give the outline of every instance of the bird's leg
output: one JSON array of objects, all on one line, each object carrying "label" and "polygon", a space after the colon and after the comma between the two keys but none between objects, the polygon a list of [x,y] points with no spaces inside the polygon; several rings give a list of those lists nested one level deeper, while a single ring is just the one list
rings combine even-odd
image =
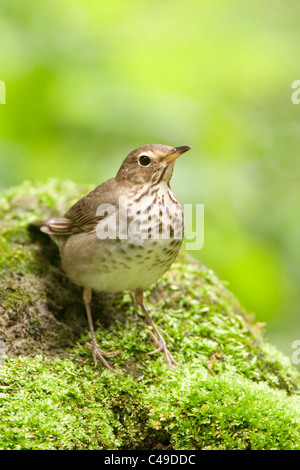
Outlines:
[{"label": "bird's leg", "polygon": [[95,336],[90,306],[91,302],[92,294],[92,289],[88,288],[84,288],[83,293],[83,300],[85,305],[89,326],[91,336],[92,340],[92,344],[88,343],[84,343],[86,347],[92,350],[93,357],[95,365],[96,366],[99,359],[103,365],[107,367],[111,372],[117,373],[108,363],[103,356],[110,356],[115,355],[119,353],[119,351],[106,352],[101,350],[98,345]]},{"label": "bird's leg", "polygon": [[148,354],[153,354],[162,351],[165,357],[167,363],[172,370],[174,370],[174,365],[177,366],[179,365],[175,360],[167,348],[166,342],[165,341],[154,322],[151,317],[143,301],[143,290],[138,288],[135,292],[135,298],[137,303],[141,310],[145,315],[148,322],[154,330],[155,334],[149,332],[150,337],[157,347],[154,351],[149,352]]}]

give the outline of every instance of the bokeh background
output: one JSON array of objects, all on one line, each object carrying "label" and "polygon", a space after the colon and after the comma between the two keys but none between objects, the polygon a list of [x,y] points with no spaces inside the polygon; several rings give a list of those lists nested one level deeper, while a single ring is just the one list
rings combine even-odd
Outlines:
[{"label": "bokeh background", "polygon": [[292,342],[299,339],[300,226],[299,219],[300,197],[300,106],[292,103],[292,82],[300,78],[300,0],[243,0],[66,0],[0,0],[0,79],[6,83],[6,104],[0,104],[0,190],[27,180],[56,177],[97,185],[115,174],[124,156],[134,148],[147,143],[164,143],[170,145],[192,145],[194,149],[177,162],[171,186],[183,204],[205,204],[205,241],[203,249],[192,254],[214,270],[222,278],[250,312],[254,312],[258,321],[267,322],[266,336],[290,356]]}]

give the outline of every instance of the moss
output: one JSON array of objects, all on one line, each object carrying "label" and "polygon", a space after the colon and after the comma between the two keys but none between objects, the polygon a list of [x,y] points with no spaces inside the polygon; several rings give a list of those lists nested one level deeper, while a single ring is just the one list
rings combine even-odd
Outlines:
[{"label": "moss", "polygon": [[61,270],[57,249],[48,237],[28,227],[29,222],[63,212],[89,188],[78,188],[74,183],[51,180],[43,184],[26,183],[0,194],[1,229],[0,234],[0,339],[6,343],[7,360],[0,367],[0,449],[299,449],[300,414],[299,375],[284,355],[265,340],[261,327],[245,311],[234,296],[211,270],[182,253],[172,268],[145,296],[155,321],[164,332],[173,354],[180,365],[172,374],[161,355],[145,355],[152,349],[143,318],[134,305],[128,292],[116,295],[100,294],[94,295],[92,307],[97,336],[102,349],[118,348],[122,354],[111,359],[119,372],[117,376],[102,367],[94,367],[90,352],[83,347],[88,331],[81,290],[70,282]]}]

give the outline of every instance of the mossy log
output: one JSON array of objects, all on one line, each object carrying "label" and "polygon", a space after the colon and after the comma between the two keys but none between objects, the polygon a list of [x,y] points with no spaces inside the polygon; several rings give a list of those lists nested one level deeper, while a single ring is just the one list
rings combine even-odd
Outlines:
[{"label": "mossy log", "polygon": [[172,353],[180,365],[172,373],[161,354],[146,355],[153,348],[147,333],[148,327],[135,306],[129,293],[113,295],[98,293],[93,297],[92,310],[98,341],[104,350],[117,349],[122,353],[110,359],[120,374],[112,374],[100,364],[95,367],[89,350],[83,346],[88,337],[88,327],[82,299],[82,289],[69,281],[61,269],[57,249],[48,237],[29,226],[32,221],[62,213],[91,188],[80,187],[69,181],[50,180],[44,184],[26,182],[18,187],[8,189],[0,195],[0,339],[5,345],[6,359],[0,358],[0,449],[300,449],[300,414],[299,375],[288,359],[265,339],[261,327],[242,307],[236,298],[212,271],[182,252],[173,266],[146,294],[146,302],[155,321],[163,331]]}]

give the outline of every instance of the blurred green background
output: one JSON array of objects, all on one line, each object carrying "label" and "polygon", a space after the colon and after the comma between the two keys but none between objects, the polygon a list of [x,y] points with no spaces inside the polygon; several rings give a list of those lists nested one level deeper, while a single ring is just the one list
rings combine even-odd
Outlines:
[{"label": "blurred green background", "polygon": [[28,179],[69,178],[79,183],[99,184],[115,174],[124,156],[134,148],[147,143],[162,143],[175,146],[192,145],[194,149],[177,162],[171,186],[183,204],[205,203],[205,241],[203,250],[191,253],[216,271],[229,285],[247,309],[254,312],[258,321],[267,322],[266,335],[291,357],[291,342],[299,338],[300,227],[299,220],[300,194],[300,106],[292,103],[292,82],[300,78],[300,0],[279,1],[235,0],[59,0],[0,0],[0,79],[6,83],[6,104],[0,104],[0,190]]}]

